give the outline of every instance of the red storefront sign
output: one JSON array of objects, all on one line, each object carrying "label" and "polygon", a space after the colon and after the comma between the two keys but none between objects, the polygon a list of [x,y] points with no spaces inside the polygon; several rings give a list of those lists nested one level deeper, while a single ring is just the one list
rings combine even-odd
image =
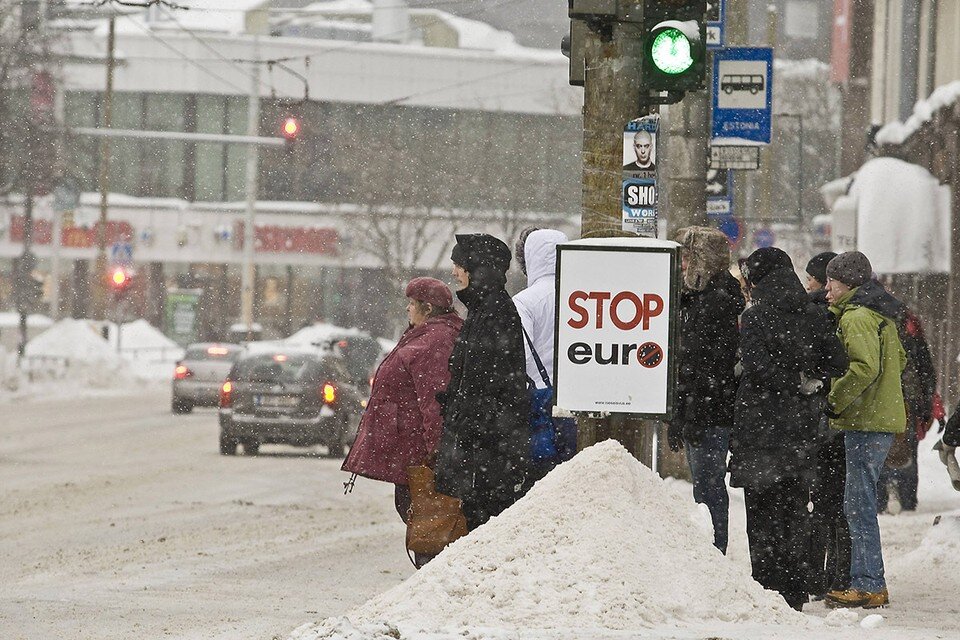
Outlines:
[{"label": "red storefront sign", "polygon": [[[78,227],[64,227],[61,231],[61,246],[69,248],[91,248],[96,246],[98,224],[90,228]],[[133,228],[127,221],[108,221],[106,228],[106,241],[108,245],[119,241],[129,242],[133,235]],[[32,239],[33,243],[39,245],[47,245],[51,243],[53,233],[52,222],[44,219],[34,219]],[[13,216],[11,220],[10,237],[11,242],[23,242],[24,234],[24,216]]]},{"label": "red storefront sign", "polygon": [[[338,254],[338,247],[339,237],[336,229],[330,228],[295,227],[284,227],[273,225],[255,225],[255,251],[266,253],[300,253],[334,255]],[[234,226],[234,241],[236,250],[241,250],[243,246],[244,230],[245,226],[243,222],[236,222]]]}]

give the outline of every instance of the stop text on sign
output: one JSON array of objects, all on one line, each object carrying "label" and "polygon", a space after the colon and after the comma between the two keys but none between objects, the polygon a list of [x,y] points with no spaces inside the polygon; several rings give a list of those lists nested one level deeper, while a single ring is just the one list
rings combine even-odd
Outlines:
[{"label": "stop text on sign", "polygon": [[623,291],[614,295],[612,292],[598,291],[589,292],[578,290],[571,293],[568,299],[568,305],[571,311],[579,317],[571,317],[566,324],[575,329],[584,329],[591,321],[591,308],[595,329],[603,329],[606,317],[620,330],[632,330],[641,324],[644,331],[649,329],[651,319],[660,315],[664,309],[664,301],[660,295],[649,293],[639,295],[631,291]]}]

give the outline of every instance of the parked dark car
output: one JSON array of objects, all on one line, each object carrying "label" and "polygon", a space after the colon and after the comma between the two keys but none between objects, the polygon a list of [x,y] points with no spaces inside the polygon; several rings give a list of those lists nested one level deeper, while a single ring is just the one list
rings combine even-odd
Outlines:
[{"label": "parked dark car", "polygon": [[223,343],[196,343],[188,346],[182,359],[176,363],[172,384],[172,412],[176,414],[189,413],[196,406],[205,406],[214,407],[218,406],[220,389],[232,366],[243,351],[243,347],[235,344]]},{"label": "parked dark car", "polygon": [[362,396],[351,380],[341,359],[335,354],[318,350],[278,348],[274,351],[250,353],[240,358],[233,366],[220,390],[220,452],[224,455],[236,455],[238,445],[242,445],[246,455],[257,455],[261,444],[286,444],[301,447],[324,445],[331,456],[343,457],[346,445],[354,439],[362,407]]}]

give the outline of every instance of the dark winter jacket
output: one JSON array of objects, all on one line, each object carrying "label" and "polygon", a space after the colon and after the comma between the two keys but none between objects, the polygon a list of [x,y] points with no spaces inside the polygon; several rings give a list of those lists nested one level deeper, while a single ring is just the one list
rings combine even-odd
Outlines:
[{"label": "dark winter jacket", "polygon": [[481,268],[470,271],[470,285],[456,294],[466,306],[468,313],[450,359],[450,384],[439,396],[443,412],[444,427],[435,468],[437,489],[441,492],[464,500],[474,513],[482,513],[481,521],[500,513],[520,497],[529,457],[529,403],[526,384],[524,343],[519,315],[504,286],[504,276],[499,270]]},{"label": "dark winter jacket", "polygon": [[842,375],[847,366],[847,359],[825,310],[810,301],[792,267],[782,267],[773,270],[756,283],[751,296],[753,304],[741,317],[741,354],[743,370],[736,398],[734,428],[731,440],[731,485],[761,487],[786,478],[804,476],[812,473],[820,432],[821,405],[816,398],[800,393],[803,379]]},{"label": "dark winter jacket", "polygon": [[740,338],[737,320],[745,305],[739,283],[727,270],[715,274],[702,291],[684,289],[680,299],[680,342],[675,422],[681,425],[684,440],[697,446],[707,431],[718,427],[731,428],[733,423],[733,409],[737,386],[734,369],[736,364]]},{"label": "dark winter jacket", "polygon": [[422,463],[437,450],[442,431],[442,420],[436,394],[446,388],[449,381],[449,358],[463,322],[455,312],[428,319],[423,325],[409,328],[378,368],[374,378],[369,403],[361,419],[356,439],[341,469],[362,476],[403,485],[407,484],[407,467]]},{"label": "dark winter jacket", "polygon": [[956,447],[960,447],[960,407],[957,408],[947,422],[942,436],[942,440],[945,445]]},{"label": "dark winter jacket", "polygon": [[906,356],[906,366],[902,375],[904,401],[908,417],[912,422],[921,421],[925,426],[930,423],[937,382],[936,372],[919,318],[904,304],[884,288],[882,284],[875,280],[871,280],[859,287],[851,298],[849,304],[865,306],[888,318],[896,321],[898,335]]}]

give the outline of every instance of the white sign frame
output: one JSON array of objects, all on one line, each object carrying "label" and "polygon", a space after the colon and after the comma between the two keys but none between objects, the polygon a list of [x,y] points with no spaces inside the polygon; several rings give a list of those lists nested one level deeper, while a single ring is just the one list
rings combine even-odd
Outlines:
[{"label": "white sign frame", "polygon": [[[604,238],[579,240],[557,246],[555,343],[554,354],[555,405],[559,411],[595,415],[620,414],[643,418],[670,420],[674,411],[679,327],[679,296],[680,268],[679,245],[675,242],[645,238]],[[603,313],[598,323],[597,309]]]}]

